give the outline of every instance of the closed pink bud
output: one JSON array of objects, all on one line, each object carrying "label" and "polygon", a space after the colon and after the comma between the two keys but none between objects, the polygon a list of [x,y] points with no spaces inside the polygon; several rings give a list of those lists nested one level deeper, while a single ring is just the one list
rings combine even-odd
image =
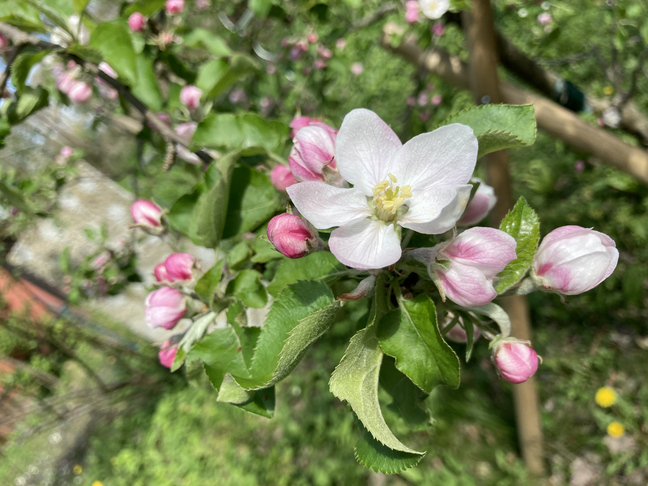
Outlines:
[{"label": "closed pink bud", "polygon": [[469,226],[477,224],[484,219],[497,202],[497,198],[494,193],[494,189],[490,186],[475,178],[474,182],[481,182],[473,198],[468,205],[464,213],[457,223],[460,226]]},{"label": "closed pink bud", "polygon": [[201,89],[197,87],[192,85],[187,86],[183,87],[180,93],[180,99],[181,103],[191,110],[195,110],[200,104],[200,100],[203,93]]},{"label": "closed pink bud", "polygon": [[152,328],[161,327],[168,330],[173,328],[186,313],[186,299],[179,290],[169,287],[163,287],[150,293],[147,297],[145,303],[145,316],[147,324]]},{"label": "closed pink bud", "polygon": [[318,235],[312,233],[311,229],[308,223],[298,216],[285,213],[272,218],[268,224],[267,233],[268,238],[278,251],[284,255],[292,259],[301,258],[310,252]]},{"label": "closed pink bud", "polygon": [[107,265],[111,258],[111,256],[110,252],[106,251],[99,255],[94,258],[93,263],[93,268],[97,271],[102,271],[106,265]]},{"label": "closed pink bud", "polygon": [[419,18],[419,12],[420,8],[419,4],[417,0],[408,0],[405,5],[406,10],[405,17],[406,22],[411,23],[416,23]]},{"label": "closed pink bud", "polygon": [[92,93],[92,89],[90,85],[84,82],[77,81],[71,88],[68,93],[70,100],[76,103],[83,104],[90,100]]},{"label": "closed pink bud", "polygon": [[154,275],[156,279],[158,282],[171,283],[173,280],[169,276],[164,263],[160,263],[155,267],[154,271]]},{"label": "closed pink bud", "polygon": [[109,64],[105,62],[101,62],[98,66],[99,69],[109,76],[116,79],[119,76]]},{"label": "closed pink bud", "polygon": [[433,106],[437,106],[439,105],[443,102],[443,98],[442,96],[437,94],[437,95],[432,96],[431,101],[431,102]]},{"label": "closed pink bud", "polygon": [[5,36],[6,35],[0,34],[0,50],[7,48],[9,45],[9,39]]},{"label": "closed pink bud", "polygon": [[292,173],[290,167],[283,165],[278,165],[273,168],[270,174],[270,178],[272,183],[274,187],[280,191],[285,191],[287,187],[297,183],[297,181]]},{"label": "closed pink bud", "polygon": [[131,206],[131,214],[135,223],[145,228],[153,229],[157,229],[161,228],[162,209],[151,201],[145,200],[136,200]]},{"label": "closed pink bud", "polygon": [[66,159],[72,156],[75,150],[68,146],[65,146],[61,148],[60,155],[61,157]]},{"label": "closed pink bud", "polygon": [[319,70],[321,70],[325,68],[326,66],[326,62],[322,59],[316,59],[313,65],[314,69]]},{"label": "closed pink bud", "polygon": [[532,276],[539,285],[548,290],[552,290],[567,295],[575,295],[583,293],[597,286],[604,280],[609,277],[616,267],[619,255],[614,242],[609,236],[596,231],[578,226],[565,226],[556,229],[548,234],[542,241],[536,254],[532,267]]},{"label": "closed pink bud", "polygon": [[542,12],[544,13],[539,14],[537,18],[537,21],[542,25],[546,25],[552,22],[552,16],[551,14],[547,12]]},{"label": "closed pink bud", "polygon": [[357,76],[358,76],[364,72],[364,67],[362,63],[357,62],[352,64],[350,69],[352,73],[353,74]]},{"label": "closed pink bud", "polygon": [[185,4],[185,0],[166,0],[165,7],[166,12],[170,15],[174,15],[179,14],[184,10]]},{"label": "closed pink bud", "polygon": [[308,42],[313,43],[314,43],[318,41],[318,37],[316,33],[310,33],[307,38]]},{"label": "closed pink bud", "polygon": [[192,272],[195,260],[190,254],[184,253],[174,253],[168,257],[164,263],[168,277],[173,281],[191,280],[193,277]]},{"label": "closed pink bud", "polygon": [[162,366],[169,368],[171,368],[175,359],[178,349],[178,345],[174,345],[172,340],[166,340],[162,345],[158,354],[159,361]]},{"label": "closed pink bud", "polygon": [[315,118],[311,118],[307,116],[299,116],[294,118],[291,122],[289,126],[292,128],[292,132],[291,137],[294,138],[297,132],[302,128],[309,126],[311,122],[315,122],[319,120]]},{"label": "closed pink bud", "polygon": [[143,15],[139,12],[135,12],[129,16],[128,21],[129,28],[134,32],[139,32],[144,30],[145,24],[145,19]]},{"label": "closed pink bud", "polygon": [[435,22],[432,27],[431,30],[433,35],[439,37],[443,35],[445,31],[445,29],[443,23],[439,22]]},{"label": "closed pink bud", "polygon": [[516,242],[514,238],[502,231],[492,228],[485,228],[479,227],[466,230],[448,243],[439,245],[439,249],[436,259],[440,261],[448,261],[448,265],[434,265],[434,269],[445,297],[462,306],[474,306],[485,305],[494,299],[498,295],[493,286],[497,276],[510,262],[516,258]]},{"label": "closed pink bud", "polygon": [[331,164],[332,169],[334,167],[336,131],[331,127],[325,124],[317,122],[313,122],[308,126],[300,129],[297,133],[294,139],[294,147],[289,157],[289,163],[295,177],[305,181],[324,180],[323,169]]},{"label": "closed pink bud", "polygon": [[323,46],[317,46],[317,51],[320,56],[325,59],[329,59],[331,58],[333,54],[331,50]]},{"label": "closed pink bud", "polygon": [[536,352],[530,347],[530,343],[518,340],[514,338],[505,338],[495,344],[493,357],[497,368],[498,374],[505,380],[515,384],[523,383],[536,373],[539,363],[539,358]]}]

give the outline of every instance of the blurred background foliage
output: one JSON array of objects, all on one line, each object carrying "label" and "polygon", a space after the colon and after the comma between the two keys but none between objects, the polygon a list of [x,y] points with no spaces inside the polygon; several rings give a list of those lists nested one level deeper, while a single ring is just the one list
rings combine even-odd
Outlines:
[{"label": "blurred background foliage", "polygon": [[[64,397],[80,385],[101,395],[85,368],[59,350],[43,353],[43,343],[60,342],[104,378],[122,379],[130,384],[107,398],[81,442],[52,474],[57,484],[156,485],[278,485],[379,484],[402,485],[533,485],[518,454],[510,384],[497,380],[483,342],[478,343],[471,362],[464,365],[460,390],[438,387],[428,399],[433,412],[432,427],[403,440],[429,451],[418,467],[388,478],[374,474],[356,463],[351,453],[357,432],[352,416],[328,391],[328,378],[365,311],[362,302],[346,308],[347,315],[308,354],[297,370],[278,386],[277,416],[269,421],[218,402],[199,370],[171,374],[157,365],[154,349],[98,315],[99,331],[108,328],[138,351],[132,359],[117,360],[115,348],[94,342],[88,328],[80,332],[63,317],[32,336],[10,331],[25,327],[24,318],[4,317],[0,332],[1,352],[24,352],[32,372],[21,370],[4,379],[3,387],[22,386],[39,398]],[[604,232],[616,240],[621,256],[616,272],[598,288],[562,303],[558,295],[535,293],[529,296],[536,349],[545,360],[537,373],[550,484],[646,484],[648,480],[648,391],[642,381],[648,370],[648,298],[648,187],[540,132],[534,147],[510,151],[515,193],[524,196],[540,215],[542,235],[561,225],[575,224]],[[340,0],[275,2],[265,20],[251,18],[239,33],[228,30],[218,16],[222,12],[235,21],[245,15],[248,1],[213,2],[206,12],[191,8],[182,36],[199,27],[224,39],[232,50],[251,54],[260,47],[278,56],[273,62],[259,60],[259,69],[220,95],[218,112],[252,111],[288,124],[297,113],[321,118],[337,127],[346,113],[357,106],[375,110],[403,139],[434,128],[451,113],[472,105],[472,96],[422,72],[380,47],[381,27],[386,19],[404,24],[402,7],[366,27],[354,29],[353,25],[382,6],[384,2]],[[619,86],[613,86],[591,48],[597,46],[603,59],[611,60],[616,50],[626,90],[648,39],[648,7],[644,0],[553,0],[549,2],[495,0],[496,25],[520,50],[596,97],[613,97]],[[177,164],[169,173],[162,175],[163,152],[147,151],[143,167],[134,142],[119,135],[84,106],[67,111],[89,161],[141,198],[153,197],[167,208],[194,184],[198,175],[189,165]],[[0,470],[0,484],[25,484],[35,463],[58,447],[51,427],[20,439],[33,425],[52,419],[51,411],[40,408],[31,412],[4,447]],[[35,137],[30,127],[18,127],[7,140],[11,149],[0,177],[7,178],[28,174],[34,180],[46,180],[52,169],[27,170],[16,153]],[[441,38],[430,33],[430,21],[410,26],[425,49],[435,44],[467,59],[464,35],[456,24],[448,23]],[[602,409],[593,401],[597,388],[611,385],[621,397],[612,408]],[[643,113],[648,113],[648,81],[644,70],[632,99]],[[202,47],[177,51],[187,65],[200,64],[208,55]],[[625,446],[606,437],[606,428],[613,419],[625,425]],[[298,59],[290,59],[290,48],[314,32],[318,38]],[[382,397],[389,423],[398,435],[399,410],[391,410],[387,394]],[[333,53],[323,70],[313,68],[319,45]],[[33,380],[34,369],[57,378],[57,385],[49,388]],[[3,230],[18,234],[27,222],[19,220]],[[34,190],[45,208],[51,199],[51,192]],[[640,142],[620,129],[613,133],[636,146]],[[542,27],[536,16],[550,11],[553,21]],[[148,383],[144,395],[134,371]],[[442,97],[436,106],[428,101],[436,95]],[[594,114],[582,116],[596,124]]]}]

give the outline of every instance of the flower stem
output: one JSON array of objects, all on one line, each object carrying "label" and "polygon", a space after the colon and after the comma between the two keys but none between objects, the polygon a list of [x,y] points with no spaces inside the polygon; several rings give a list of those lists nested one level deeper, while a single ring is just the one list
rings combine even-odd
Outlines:
[{"label": "flower stem", "polygon": [[402,249],[405,249],[409,243],[414,234],[414,231],[410,229],[411,230],[408,230],[405,236],[402,241],[401,246]]}]

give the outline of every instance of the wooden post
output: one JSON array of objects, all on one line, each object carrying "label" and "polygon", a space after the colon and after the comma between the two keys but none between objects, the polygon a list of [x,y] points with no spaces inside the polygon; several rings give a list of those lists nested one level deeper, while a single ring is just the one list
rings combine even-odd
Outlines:
[{"label": "wooden post", "polygon": [[[500,90],[497,68],[499,64],[492,10],[489,0],[473,0],[471,13],[464,16],[464,24],[468,40],[470,61],[469,72],[470,86],[477,104],[494,103],[502,103],[503,99]],[[532,378],[525,383],[513,386],[517,425],[521,451],[527,468],[533,474],[541,476],[544,472],[542,437],[540,426],[538,400],[535,380]],[[502,219],[513,206],[513,199],[508,154],[505,150],[486,155],[485,161],[488,183],[493,186],[499,200],[490,215],[491,223],[497,227]],[[502,305],[511,318],[513,336],[523,339],[530,339],[531,333],[528,305],[524,296],[512,296],[502,299]]]}]

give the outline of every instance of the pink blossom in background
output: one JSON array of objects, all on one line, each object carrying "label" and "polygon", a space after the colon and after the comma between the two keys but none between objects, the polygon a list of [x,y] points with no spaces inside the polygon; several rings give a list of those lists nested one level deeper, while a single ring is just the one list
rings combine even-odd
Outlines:
[{"label": "pink blossom in background", "polygon": [[160,228],[162,224],[161,220],[162,216],[162,210],[159,206],[152,202],[147,200],[137,200],[132,204],[130,209],[133,220],[138,225],[145,227],[156,229]]},{"label": "pink blossom in background", "polygon": [[195,264],[195,260],[193,256],[187,253],[172,253],[164,262],[165,267],[168,277],[173,281],[185,281],[192,280],[193,276],[193,269]]},{"label": "pink blossom in background", "polygon": [[74,149],[68,146],[65,146],[61,148],[60,152],[60,156],[67,159],[68,158],[72,156],[74,152]]},{"label": "pink blossom in background", "polygon": [[317,51],[321,57],[325,59],[329,59],[331,58],[333,54],[331,50],[321,45],[317,47]]},{"label": "pink blossom in background", "polygon": [[437,94],[432,96],[431,101],[432,105],[436,106],[440,105],[443,101],[443,97],[441,95]]},{"label": "pink blossom in background", "polygon": [[285,192],[287,187],[297,183],[297,181],[291,171],[290,167],[281,164],[274,167],[271,172],[270,177],[272,183],[275,188],[280,191]]},{"label": "pink blossom in background", "polygon": [[[447,332],[443,331],[444,333],[444,338],[453,342],[460,343],[467,343],[468,337],[464,327],[466,325],[460,316],[457,323]],[[481,334],[479,329],[476,325],[472,324],[473,328],[473,342],[479,338]],[[450,325],[450,322],[454,319],[454,315],[450,312],[447,319],[447,325]]]},{"label": "pink blossom in background", "polygon": [[294,138],[294,146],[289,157],[289,165],[294,175],[298,180],[309,181],[322,181],[325,179],[323,173],[325,167],[330,166],[335,169],[335,149],[336,131],[331,127],[323,123],[317,122],[311,122],[309,125],[298,130]]},{"label": "pink blossom in background", "polygon": [[88,84],[84,82],[78,81],[69,89],[67,94],[71,101],[81,104],[88,102],[92,96],[92,87]]},{"label": "pink blossom in background", "polygon": [[406,102],[408,106],[414,106],[416,103],[416,98],[413,96],[409,96],[411,97],[408,97]]},{"label": "pink blossom in background", "polygon": [[450,262],[448,266],[437,265],[433,267],[444,295],[455,303],[465,307],[484,305],[493,300],[498,295],[493,286],[497,279],[496,275],[502,271],[510,262],[516,258],[516,242],[514,238],[502,231],[492,228],[477,227],[469,229],[461,233],[448,243],[443,243],[437,246],[438,251],[437,260]]},{"label": "pink blossom in background", "polygon": [[94,269],[99,272],[103,270],[106,265],[108,264],[111,259],[112,255],[109,251],[105,251],[95,257],[92,264]]},{"label": "pink blossom in background", "polygon": [[426,122],[430,119],[430,114],[427,112],[423,112],[419,114],[419,117],[421,121]]},{"label": "pink blossom in background", "polygon": [[314,243],[318,236],[312,232],[307,222],[297,216],[286,213],[273,217],[268,224],[267,233],[268,238],[278,251],[289,258],[294,259],[300,258],[306,255]]},{"label": "pink blossom in background", "polygon": [[444,24],[441,22],[434,22],[434,23],[431,28],[431,31],[433,35],[439,37],[443,36],[445,29]]},{"label": "pink blossom in background", "polygon": [[266,72],[268,75],[272,75],[276,73],[276,66],[273,64],[269,64],[266,68]]},{"label": "pink blossom in background", "polygon": [[178,345],[173,345],[172,340],[166,340],[162,345],[158,354],[159,361],[161,365],[167,368],[171,368],[175,359],[178,349]]},{"label": "pink blossom in background", "polygon": [[203,10],[207,9],[210,5],[210,4],[209,0],[196,0],[195,3],[196,8],[200,9],[198,10]]},{"label": "pink blossom in background", "polygon": [[9,45],[9,39],[5,36],[6,35],[0,34],[0,50],[7,48]]},{"label": "pink blossom in background", "polygon": [[139,32],[143,31],[145,27],[146,21],[143,15],[139,12],[135,12],[129,16],[128,21],[129,28],[134,32]]},{"label": "pink blossom in background", "polygon": [[318,40],[318,36],[316,33],[312,33],[308,35],[307,39],[309,43],[316,43]]},{"label": "pink blossom in background", "polygon": [[324,59],[317,59],[315,60],[313,66],[316,70],[321,70],[325,68],[326,66],[326,61],[322,60]]},{"label": "pink blossom in background", "polygon": [[552,22],[552,16],[551,14],[547,12],[543,12],[538,15],[537,20],[541,25],[547,25]]},{"label": "pink blossom in background", "polygon": [[346,39],[342,38],[338,38],[335,44],[337,48],[341,50],[345,48],[346,46]]},{"label": "pink blossom in background", "polygon": [[287,38],[283,38],[281,41],[281,46],[285,48],[291,45],[292,44],[290,40]]},{"label": "pink blossom in background", "polygon": [[271,98],[266,96],[266,97],[261,98],[260,103],[259,101],[260,108],[264,111],[268,110],[272,105],[272,103],[273,103]]},{"label": "pink blossom in background", "polygon": [[[99,77],[96,77],[96,82],[97,80],[99,90],[101,95],[113,100],[118,99],[118,92],[113,88],[105,81]],[[118,79],[118,75],[110,65],[105,62],[101,62],[98,66],[99,70],[114,79]]]},{"label": "pink blossom in background", "polygon": [[164,282],[169,283],[173,282],[173,279],[169,276],[164,263],[159,263],[154,269],[154,275],[157,281],[160,282]]},{"label": "pink blossom in background", "polygon": [[182,13],[185,7],[185,0],[166,0],[165,5],[165,9],[168,15],[174,15]]},{"label": "pink blossom in background", "polygon": [[406,12],[405,15],[405,21],[409,23],[416,23],[419,19],[419,14],[420,8],[419,4],[417,0],[410,0],[405,3]]},{"label": "pink blossom in background", "polygon": [[417,100],[418,105],[422,107],[423,106],[427,105],[429,101],[429,97],[427,93],[423,92],[419,94]]},{"label": "pink blossom in background", "polygon": [[549,233],[542,241],[539,246],[532,265],[532,277],[543,289],[555,291],[565,295],[577,295],[585,292],[597,286],[611,275],[617,265],[619,254],[614,241],[609,236],[593,230],[573,225],[558,228]]},{"label": "pink blossom in background", "polygon": [[161,327],[168,330],[172,329],[186,313],[186,299],[180,291],[174,288],[168,287],[161,287],[148,295],[145,301],[145,318],[148,325],[152,328]]},{"label": "pink blossom in background", "polygon": [[184,105],[191,110],[194,110],[200,106],[200,100],[203,93],[201,89],[192,85],[188,85],[183,87],[180,93],[180,102]]},{"label": "pink blossom in background", "polygon": [[493,356],[497,369],[499,375],[505,380],[515,384],[523,383],[536,373],[539,359],[537,353],[527,343],[529,342],[520,341],[514,338],[507,338],[499,341],[495,344]]},{"label": "pink blossom in background", "polygon": [[584,171],[585,167],[585,165],[584,161],[580,160],[578,160],[575,162],[574,169],[576,173],[580,173]]},{"label": "pink blossom in background", "polygon": [[161,42],[162,46],[167,46],[173,43],[174,41],[174,36],[172,32],[161,32],[159,36],[160,44]]},{"label": "pink blossom in background", "polygon": [[350,69],[352,73],[353,74],[357,76],[363,73],[364,72],[364,68],[362,64],[362,63],[357,62],[352,64]]},{"label": "pink blossom in background", "polygon": [[497,202],[497,197],[495,196],[494,189],[486,184],[478,178],[472,178],[473,182],[479,182],[480,184],[472,199],[461,218],[457,224],[461,226],[472,226],[484,219]]},{"label": "pink blossom in background", "polygon": [[247,96],[244,90],[240,88],[237,88],[232,91],[229,96],[229,99],[231,103],[236,104],[243,103],[247,101]]}]

